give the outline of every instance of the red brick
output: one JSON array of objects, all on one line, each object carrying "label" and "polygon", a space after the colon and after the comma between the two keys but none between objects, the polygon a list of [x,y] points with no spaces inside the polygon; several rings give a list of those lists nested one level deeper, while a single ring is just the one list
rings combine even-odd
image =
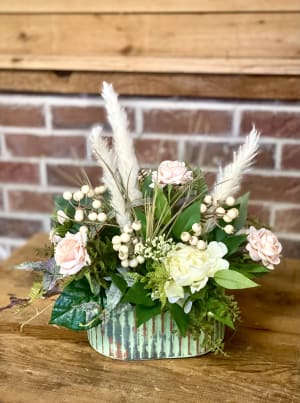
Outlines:
[{"label": "red brick", "polygon": [[283,169],[287,169],[300,170],[300,145],[284,145],[282,149],[282,167]]},{"label": "red brick", "polygon": [[6,143],[8,151],[15,156],[25,156],[29,157],[36,156],[40,156],[64,158],[86,158],[86,141],[85,137],[77,136],[40,136],[32,135],[10,134],[6,136]]},{"label": "red brick", "polygon": [[207,134],[214,134],[221,135],[230,133],[232,129],[232,113],[228,111],[212,110],[184,110],[180,109],[176,110],[169,110],[153,109],[144,111],[144,132],[147,132],[173,134],[179,133],[186,134],[194,134],[198,133]]},{"label": "red brick", "polygon": [[166,160],[177,160],[177,143],[173,141],[158,140],[144,139],[139,139],[135,141],[135,148],[137,157],[141,166],[144,164],[158,165],[161,161]]},{"label": "red brick", "polygon": [[42,108],[39,106],[32,106],[16,104],[14,105],[0,104],[0,125],[5,126],[15,126],[20,127],[24,126],[33,127],[39,127],[44,126],[45,123]]},{"label": "red brick", "polygon": [[286,239],[281,238],[280,241],[283,247],[282,254],[285,258],[293,258],[300,259],[300,240]]},{"label": "red brick", "polygon": [[26,238],[32,235],[37,232],[41,232],[43,229],[43,225],[42,221],[36,220],[28,220],[16,219],[0,217],[0,236],[4,236],[10,238]]},{"label": "red brick", "polygon": [[[99,106],[77,107],[75,106],[55,106],[52,108],[53,122],[53,127],[63,129],[63,128],[74,129],[85,129],[89,128],[94,125],[99,124],[103,126],[105,130],[110,130],[110,127],[107,121],[106,112],[104,108]],[[130,129],[134,131],[134,110],[125,108],[128,115],[129,125]]]},{"label": "red brick", "polygon": [[248,191],[250,191],[250,195],[252,200],[272,201],[300,203],[300,177],[283,177],[275,176],[269,177],[256,175],[252,174],[253,175],[246,175],[242,184],[242,188],[241,193]]},{"label": "red brick", "polygon": [[8,195],[10,210],[13,211],[42,212],[40,213],[51,213],[54,207],[54,203],[53,199],[55,194],[47,193],[41,193],[28,191],[16,190],[14,191],[9,191]]},{"label": "red brick", "polygon": [[[209,143],[192,141],[188,141],[186,145],[186,154],[185,159],[189,162],[200,167],[204,166],[212,168],[220,166],[223,166],[232,161],[233,156],[233,152],[238,150],[240,144],[224,143]],[[257,156],[254,163],[255,167],[260,168],[274,168],[274,154],[275,146],[273,145],[262,144],[258,155]]]},{"label": "red brick", "polygon": [[247,134],[252,129],[253,123],[259,132],[264,136],[280,138],[300,138],[300,112],[283,112],[261,111],[245,111],[242,116],[241,126],[240,130],[241,134]]},{"label": "red brick", "polygon": [[83,183],[86,183],[82,170],[83,169],[86,173],[93,186],[97,186],[100,182],[101,184],[102,171],[100,167],[96,166],[89,166],[67,165],[52,165],[48,164],[47,167],[48,184],[55,186],[60,186],[81,187]]},{"label": "red brick", "polygon": [[7,183],[22,183],[35,184],[39,183],[39,168],[37,164],[1,161],[0,164],[0,182]]},{"label": "red brick", "polygon": [[300,208],[292,208],[288,209],[284,209],[276,211],[275,220],[275,230],[279,232],[286,232],[299,233],[300,235]]},{"label": "red brick", "polygon": [[267,206],[260,204],[250,204],[248,208],[248,212],[249,218],[260,223],[262,225],[269,225],[270,221],[270,210]]},{"label": "red brick", "polygon": [[3,192],[4,191],[0,190],[0,209],[3,209],[4,206],[3,201]]}]

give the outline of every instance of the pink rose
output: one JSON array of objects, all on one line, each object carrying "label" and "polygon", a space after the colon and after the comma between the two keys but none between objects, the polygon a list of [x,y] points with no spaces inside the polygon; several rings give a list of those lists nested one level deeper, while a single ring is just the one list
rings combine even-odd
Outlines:
[{"label": "pink rose", "polygon": [[[162,162],[159,166],[157,171],[152,172],[152,179],[153,183],[157,183],[162,186],[164,186],[167,184],[174,184],[179,185],[187,183],[193,179],[192,172],[187,170],[185,163],[180,161],[166,161]],[[152,187],[154,186],[152,183]]]},{"label": "pink rose", "polygon": [[85,231],[80,231],[75,234],[67,233],[64,238],[59,241],[56,247],[54,256],[56,263],[60,268],[60,274],[65,276],[74,274],[81,270],[85,266],[90,264],[90,258],[88,254],[86,249],[87,235]]},{"label": "pink rose", "polygon": [[282,250],[282,246],[275,235],[270,231],[264,228],[257,230],[252,225],[249,229],[249,234],[247,238],[248,242],[249,242],[246,247],[252,260],[257,261],[261,260],[263,265],[269,269],[273,269],[275,267],[272,265],[276,265],[280,263],[280,254]]}]

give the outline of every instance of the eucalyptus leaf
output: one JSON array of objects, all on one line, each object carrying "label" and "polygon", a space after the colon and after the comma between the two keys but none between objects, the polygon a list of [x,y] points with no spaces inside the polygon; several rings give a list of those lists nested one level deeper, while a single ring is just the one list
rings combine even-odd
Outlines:
[{"label": "eucalyptus leaf", "polygon": [[222,287],[226,288],[227,289],[239,289],[250,288],[258,286],[258,284],[257,284],[242,274],[236,271],[232,270],[220,270],[215,273],[214,278],[215,282]]}]

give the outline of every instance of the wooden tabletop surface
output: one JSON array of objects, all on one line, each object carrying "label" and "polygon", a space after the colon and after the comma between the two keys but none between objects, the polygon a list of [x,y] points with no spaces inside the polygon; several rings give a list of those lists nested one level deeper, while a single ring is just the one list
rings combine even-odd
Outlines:
[{"label": "wooden tabletop surface", "polygon": [[[46,324],[51,310],[48,299],[18,314],[12,309],[0,312],[0,403],[36,402],[139,402],[143,401],[152,402],[223,402],[300,402],[300,262],[295,260],[285,260],[274,272],[260,280],[261,287],[236,293],[242,311],[243,321],[234,334],[227,334],[225,347],[228,357],[209,354],[201,357],[184,359],[125,362],[112,360],[97,353],[89,346],[85,332],[75,332]],[[8,305],[10,293],[20,297],[26,297],[32,281],[32,272],[11,271],[11,265],[27,260],[36,260],[35,249],[44,245],[46,241],[45,234],[38,234],[29,241],[26,246],[17,250],[0,268],[0,306]],[[22,333],[19,326],[37,311],[45,308],[44,313],[30,323],[24,325]]]}]

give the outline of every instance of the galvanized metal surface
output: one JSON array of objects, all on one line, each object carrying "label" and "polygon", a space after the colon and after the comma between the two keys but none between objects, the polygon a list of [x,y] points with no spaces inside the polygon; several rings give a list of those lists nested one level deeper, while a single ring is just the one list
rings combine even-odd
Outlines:
[{"label": "galvanized metal surface", "polygon": [[[136,325],[134,311],[131,307],[120,312],[111,312],[109,318],[104,321],[103,324],[88,330],[88,338],[91,345],[96,351],[108,357],[124,360],[143,360],[152,359],[175,358],[192,357],[208,353],[212,347],[204,343],[204,334],[199,335],[201,336],[195,341],[191,335],[184,337],[180,336],[176,331],[176,325],[168,312],[156,316],[137,329]],[[214,340],[223,339],[224,335],[224,326],[218,322],[215,322]]]}]

